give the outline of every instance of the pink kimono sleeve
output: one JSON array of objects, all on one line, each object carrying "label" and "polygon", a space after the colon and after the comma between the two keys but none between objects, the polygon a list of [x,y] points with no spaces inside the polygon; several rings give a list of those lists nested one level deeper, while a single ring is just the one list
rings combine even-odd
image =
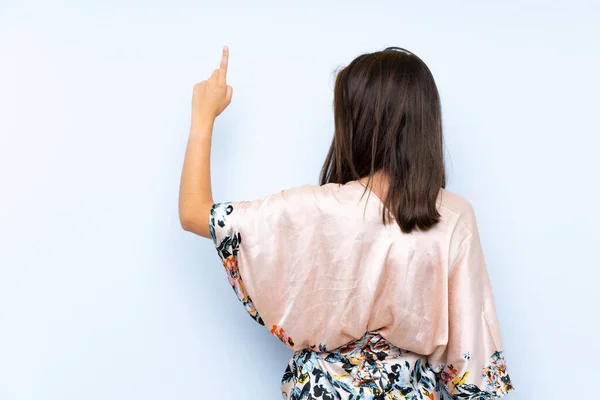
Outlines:
[{"label": "pink kimono sleeve", "polygon": [[290,279],[290,262],[284,258],[289,251],[285,246],[286,240],[291,240],[289,228],[292,224],[292,220],[297,221],[300,207],[311,199],[311,188],[307,186],[281,191],[256,200],[213,204],[209,224],[213,241],[223,264],[232,288],[248,313],[259,324],[267,326],[270,332],[290,348],[294,349],[294,343],[281,326],[281,321],[290,300],[281,289]]},{"label": "pink kimono sleeve", "polygon": [[503,345],[491,286],[485,262],[474,212],[470,204],[468,209],[461,217],[460,225],[457,229],[457,237],[453,243],[455,257],[449,269],[448,282],[448,343],[440,357],[433,357],[429,360],[438,370],[442,392],[450,399],[491,399],[501,397],[514,389],[507,370],[503,350]]},{"label": "pink kimono sleeve", "polygon": [[240,272],[238,259],[242,237],[240,230],[233,224],[235,217],[234,212],[242,202],[225,202],[223,203],[215,203],[211,209],[209,221],[209,226],[213,242],[223,265],[229,282],[237,297],[251,317],[261,325],[265,325],[248,293]]}]

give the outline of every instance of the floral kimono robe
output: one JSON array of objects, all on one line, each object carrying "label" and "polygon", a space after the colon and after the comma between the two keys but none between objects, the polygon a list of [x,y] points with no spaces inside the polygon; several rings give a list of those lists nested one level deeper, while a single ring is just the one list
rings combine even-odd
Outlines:
[{"label": "floral kimono robe", "polygon": [[500,330],[473,209],[467,200],[444,189],[440,190],[437,203],[442,220],[427,232],[403,233],[395,222],[385,225],[381,221],[382,202],[359,181],[351,181],[345,184],[305,185],[282,191],[257,200],[213,204],[209,221],[212,237],[235,293],[251,317],[295,352],[282,378],[281,389],[284,399],[495,399],[514,390],[506,368]]}]

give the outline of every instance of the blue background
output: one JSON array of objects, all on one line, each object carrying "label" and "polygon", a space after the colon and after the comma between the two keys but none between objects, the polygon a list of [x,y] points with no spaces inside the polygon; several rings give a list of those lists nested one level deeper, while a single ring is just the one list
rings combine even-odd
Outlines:
[{"label": "blue background", "polygon": [[212,171],[215,201],[254,199],[296,185],[315,182],[332,136],[332,90],[335,71],[359,54],[393,45],[407,48],[423,58],[436,77],[442,100],[450,190],[467,198],[475,208],[502,329],[507,361],[517,391],[509,397],[524,400],[590,396],[594,391],[600,349],[598,316],[600,265],[598,92],[600,88],[599,3],[590,1],[416,2],[392,1],[355,2],[133,1],[0,1],[0,400],[279,399],[278,383],[291,353],[248,317],[229,286],[211,242],[181,230],[177,212],[178,185],[189,126],[192,86],[217,68],[222,44],[231,48],[229,83],[234,87],[233,103],[217,121],[213,142]]}]

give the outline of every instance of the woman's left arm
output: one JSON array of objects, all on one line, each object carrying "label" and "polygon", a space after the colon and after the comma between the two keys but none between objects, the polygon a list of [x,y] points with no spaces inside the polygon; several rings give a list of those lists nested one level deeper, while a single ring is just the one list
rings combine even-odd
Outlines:
[{"label": "woman's left arm", "polygon": [[212,196],[210,170],[210,155],[213,127],[215,119],[230,104],[232,96],[232,87],[226,84],[226,78],[229,54],[228,48],[224,46],[220,67],[214,71],[208,80],[195,84],[193,93],[191,126],[185,156],[180,185],[179,198],[179,212],[180,222],[183,229],[207,238],[211,237],[208,221],[211,208],[214,203]]}]

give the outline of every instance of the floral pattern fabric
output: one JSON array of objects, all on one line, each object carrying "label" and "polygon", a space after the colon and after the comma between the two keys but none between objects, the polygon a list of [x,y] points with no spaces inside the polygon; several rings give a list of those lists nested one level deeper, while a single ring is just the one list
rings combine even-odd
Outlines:
[{"label": "floral pattern fabric", "polygon": [[[514,389],[506,368],[503,351],[496,351],[491,354],[473,354],[468,349],[461,355],[469,368],[462,367],[460,372],[451,364],[430,365],[427,356],[401,349],[391,344],[377,332],[367,332],[361,339],[355,340],[330,351],[325,344],[314,345],[308,348],[296,348],[293,338],[279,324],[268,327],[271,333],[287,346],[295,351],[286,369],[281,382],[281,391],[284,399],[291,400],[311,399],[324,400],[342,399],[347,400],[371,399],[376,400],[406,399],[455,400],[487,400],[501,397]],[[244,239],[241,232],[232,227],[231,217],[237,203],[215,203],[211,209],[209,225],[212,238],[234,292],[252,318],[261,325],[266,325],[248,294],[238,266],[240,245]],[[487,359],[484,365],[477,365],[477,360]]]},{"label": "floral pattern fabric", "polygon": [[[248,296],[241,277],[239,271],[237,259],[241,238],[241,234],[233,231],[229,222],[229,217],[233,210],[233,205],[230,203],[216,203],[211,209],[209,226],[212,238],[219,256],[224,266],[229,282],[238,298],[242,303],[244,307],[251,317],[261,325],[265,325],[263,321],[249,296]],[[221,239],[217,240],[217,232]]]},{"label": "floral pattern fabric", "polygon": [[[365,399],[382,400],[403,399],[482,400],[498,398],[512,390],[512,384],[506,372],[502,352],[495,352],[483,369],[483,380],[486,385],[482,388],[466,383],[466,375],[457,377],[452,366],[431,366],[423,356],[400,349],[389,343],[376,332],[367,332],[364,337],[332,351],[328,351],[324,347],[296,351],[285,372],[282,381],[282,393],[284,399],[295,400],[307,399],[330,400],[336,399],[353,400]],[[474,365],[474,371],[482,367]]]}]

